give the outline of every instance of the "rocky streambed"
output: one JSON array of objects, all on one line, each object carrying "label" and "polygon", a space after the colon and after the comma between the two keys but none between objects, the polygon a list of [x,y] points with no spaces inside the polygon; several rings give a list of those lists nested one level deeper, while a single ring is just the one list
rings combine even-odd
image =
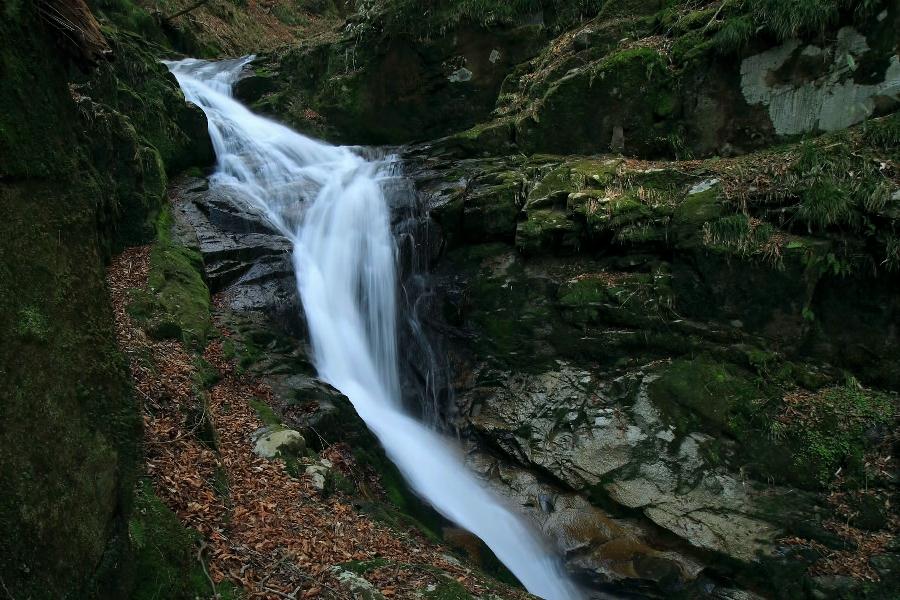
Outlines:
[{"label": "rocky streambed", "polygon": [[[738,246],[715,242],[709,226],[728,216],[729,163],[645,163],[614,158],[475,158],[447,141],[406,149],[405,170],[420,205],[398,202],[395,228],[418,232],[417,242],[402,255],[431,266],[430,277],[416,279],[417,293],[428,298],[419,317],[443,356],[450,382],[433,395],[446,428],[459,432],[468,449],[470,466],[539,525],[565,555],[570,569],[602,593],[650,596],[766,597],[779,587],[821,597],[861,589],[859,581],[815,566],[840,556],[891,581],[891,546],[869,542],[894,526],[884,503],[890,496],[895,396],[868,386],[892,385],[893,371],[869,365],[874,376],[861,384],[844,371],[862,353],[889,360],[896,284],[861,273],[853,281],[874,295],[834,307],[827,272],[810,273],[809,259],[828,249],[828,241],[789,233],[776,240],[779,262],[768,262]],[[179,239],[200,251],[211,290],[243,332],[250,367],[265,373],[278,393],[280,415],[309,439],[348,440],[362,447],[373,443],[345,399],[315,377],[308,356],[287,241],[200,177],[180,181],[173,212]],[[849,518],[855,537],[835,525],[834,499],[822,491],[837,470],[839,477],[869,477],[870,492],[846,501],[862,507]],[[823,342],[841,323],[827,311],[838,310],[848,319],[865,317],[870,329],[842,328],[847,345]],[[410,396],[421,392],[421,360],[408,373]],[[803,318],[806,310],[821,316],[822,327]],[[870,465],[884,459],[880,476]]]}]

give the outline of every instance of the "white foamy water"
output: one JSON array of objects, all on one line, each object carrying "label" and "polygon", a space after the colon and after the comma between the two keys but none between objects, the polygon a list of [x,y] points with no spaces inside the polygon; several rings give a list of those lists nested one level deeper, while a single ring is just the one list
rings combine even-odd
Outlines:
[{"label": "white foamy water", "polygon": [[213,62],[189,59],[167,64],[177,78],[187,98],[204,109],[219,164],[210,184],[230,187],[294,244],[293,259],[319,376],[346,395],[414,490],[447,518],[481,538],[530,592],[550,600],[578,598],[579,594],[560,567],[558,558],[545,546],[540,536],[480,483],[466,467],[458,445],[403,413],[400,400],[397,339],[397,252],[390,225],[390,214],[381,183],[388,175],[390,158],[370,162],[349,148],[332,146],[309,138],[249,111],[231,97],[231,86],[247,59]]}]

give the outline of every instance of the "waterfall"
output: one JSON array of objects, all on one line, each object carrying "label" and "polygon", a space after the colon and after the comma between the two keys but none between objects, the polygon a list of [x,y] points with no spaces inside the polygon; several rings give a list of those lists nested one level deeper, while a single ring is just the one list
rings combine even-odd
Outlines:
[{"label": "waterfall", "polygon": [[255,115],[231,97],[231,85],[249,58],[217,62],[190,59],[168,63],[188,99],[205,110],[218,163],[211,185],[228,187],[268,219],[272,226],[292,242],[298,290],[306,316],[318,375],[346,395],[413,489],[445,517],[481,538],[530,592],[550,600],[577,598],[579,593],[560,568],[559,562],[535,531],[488,491],[466,467],[459,446],[405,413],[400,398],[397,334],[397,247],[391,229],[390,212],[382,183],[390,174],[391,156],[369,161],[352,148],[331,146],[301,135],[280,124]]}]

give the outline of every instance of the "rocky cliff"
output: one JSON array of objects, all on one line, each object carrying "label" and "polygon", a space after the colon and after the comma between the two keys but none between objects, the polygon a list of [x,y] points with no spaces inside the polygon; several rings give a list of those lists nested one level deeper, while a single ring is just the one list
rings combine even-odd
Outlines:
[{"label": "rocky cliff", "polygon": [[[246,103],[309,134],[346,144],[402,144],[406,196],[418,204],[397,206],[397,223],[413,224],[419,245],[401,252],[406,268],[426,265],[432,276],[414,281],[428,334],[445,359],[433,395],[441,424],[463,437],[471,466],[545,531],[580,579],[599,594],[645,597],[893,598],[898,589],[897,434],[900,345],[900,145],[900,8],[888,0],[605,1],[597,0],[274,2],[60,2],[6,2],[0,27],[0,194],[6,217],[0,225],[0,475],[0,530],[12,543],[0,549],[0,585],[14,598],[194,597],[243,587],[258,591],[290,561],[283,557],[241,568],[219,537],[244,505],[221,465],[251,432],[221,437],[208,414],[230,414],[215,381],[257,377],[269,388],[227,423],[263,423],[254,440],[296,429],[310,444],[283,456],[284,473],[349,504],[407,532],[410,522],[502,580],[507,576],[483,547],[443,521],[411,495],[342,396],[313,376],[286,242],[254,214],[209,186],[201,169],[213,160],[202,112],[187,103],[159,59],[183,53],[220,57],[259,52],[235,90]],[[395,594],[391,576],[414,589],[420,572],[440,577],[412,594],[516,594],[447,564],[405,570],[398,548],[386,559],[346,562],[329,582],[353,594]],[[189,438],[202,470],[196,487],[161,484],[162,450],[141,450],[142,416],[156,445]],[[125,247],[152,243],[134,262],[117,260],[114,289],[122,355],[116,344],[104,266]],[[426,379],[422,356],[410,356],[404,387],[415,397]],[[189,366],[175,383],[147,387],[175,356]],[[222,514],[212,527],[200,511],[210,501]],[[150,346],[122,342],[123,331],[152,341]],[[203,563],[208,541],[220,552]],[[308,574],[290,576],[312,590]]]}]

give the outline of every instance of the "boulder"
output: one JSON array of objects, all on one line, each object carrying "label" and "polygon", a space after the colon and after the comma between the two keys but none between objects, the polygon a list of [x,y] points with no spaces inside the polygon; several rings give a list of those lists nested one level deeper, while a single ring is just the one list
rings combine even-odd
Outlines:
[{"label": "boulder", "polygon": [[320,491],[324,490],[333,465],[328,459],[320,459],[317,463],[307,466],[304,473],[309,477],[314,487]]},{"label": "boulder", "polygon": [[254,443],[254,453],[263,458],[294,457],[303,453],[306,448],[306,441],[300,433],[294,430],[276,426],[269,426],[256,431],[252,436]]}]

